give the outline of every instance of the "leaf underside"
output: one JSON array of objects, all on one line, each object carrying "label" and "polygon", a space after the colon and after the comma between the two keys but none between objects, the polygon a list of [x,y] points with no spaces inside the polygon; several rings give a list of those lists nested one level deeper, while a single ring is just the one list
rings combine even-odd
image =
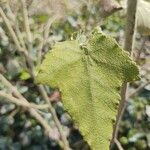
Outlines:
[{"label": "leaf underside", "polygon": [[108,150],[113,130],[113,125],[116,119],[117,111],[120,100],[120,89],[123,82],[128,81],[136,80],[138,77],[138,69],[134,62],[130,59],[128,54],[120,48],[115,40],[107,36],[100,32],[96,31],[91,34],[87,43],[84,43],[84,45],[79,44],[77,40],[61,42],[56,44],[54,48],[47,54],[45,59],[40,67],[39,66],[37,77],[37,82],[48,85],[52,87],[59,87],[62,94],[62,100],[65,108],[69,113],[78,127],[85,139],[93,150]]}]

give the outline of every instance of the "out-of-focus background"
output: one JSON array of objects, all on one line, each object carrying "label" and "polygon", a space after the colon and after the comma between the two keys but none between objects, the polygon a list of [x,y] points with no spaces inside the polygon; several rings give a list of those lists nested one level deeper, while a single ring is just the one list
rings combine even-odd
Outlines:
[{"label": "out-of-focus background", "polygon": [[[102,14],[104,8],[101,8],[99,1],[85,0],[26,0],[32,37],[31,38],[32,47],[30,49],[30,54],[35,64],[38,64],[37,59],[44,56],[45,53],[57,42],[67,40],[75,35],[83,32],[88,33],[95,27],[101,25],[102,30],[106,33],[114,37],[120,44],[123,48],[124,42],[124,35],[126,23],[126,0],[122,0],[114,1],[118,4],[112,4],[112,9],[115,5],[115,12],[109,16],[108,14]],[[129,96],[126,109],[119,129],[119,135],[118,140],[124,149],[125,150],[150,150],[150,84],[148,84],[150,80],[150,30],[143,31],[137,29],[136,34],[136,38],[134,52],[134,59],[139,66],[141,79],[138,81],[131,83],[127,93]],[[61,148],[59,144],[60,136],[52,118],[52,115],[47,111],[38,111],[48,122],[52,130],[50,135],[47,137],[45,131],[38,121],[32,117],[26,109],[9,102],[9,103],[0,98],[0,150],[60,150]],[[38,104],[44,104],[43,100],[37,91],[37,88],[28,72],[27,66],[24,58],[19,54],[8,30],[1,16],[0,17],[0,71],[12,84],[16,86],[19,92],[27,99],[31,102]],[[60,95],[57,89],[47,88],[49,99],[52,103],[57,113],[57,115],[63,127],[64,131],[68,138],[70,145],[73,150],[86,150],[88,147],[77,128],[73,123],[70,117],[64,109],[60,99]],[[5,1],[1,0],[0,5],[7,16],[22,46],[27,47],[26,43],[23,41],[28,41],[25,31],[22,5],[19,0],[15,0]],[[150,4],[147,0],[147,14],[141,18],[147,20],[147,24],[143,21],[145,26],[150,27],[150,8]],[[0,83],[0,89],[4,89],[4,85]],[[117,150],[118,149],[116,145],[112,149]],[[117,9],[122,7],[122,9],[117,11]]]}]

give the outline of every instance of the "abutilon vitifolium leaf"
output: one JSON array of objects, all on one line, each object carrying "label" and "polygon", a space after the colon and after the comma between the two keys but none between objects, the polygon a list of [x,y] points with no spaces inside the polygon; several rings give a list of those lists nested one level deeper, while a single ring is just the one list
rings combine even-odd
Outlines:
[{"label": "abutilon vitifolium leaf", "polygon": [[57,43],[51,51],[47,54],[45,59],[41,65],[38,70],[37,78],[37,82],[48,85],[52,87],[57,87],[61,90],[62,96],[62,100],[65,108],[69,113],[78,127],[85,139],[93,150],[108,150],[112,136],[113,129],[113,125],[115,121],[120,100],[120,89],[123,82],[128,81],[136,80],[138,77],[138,69],[134,62],[130,59],[128,53],[121,49],[117,43],[114,39],[106,35],[101,32],[95,31],[90,36],[87,42],[81,45],[77,40],[68,41]]}]

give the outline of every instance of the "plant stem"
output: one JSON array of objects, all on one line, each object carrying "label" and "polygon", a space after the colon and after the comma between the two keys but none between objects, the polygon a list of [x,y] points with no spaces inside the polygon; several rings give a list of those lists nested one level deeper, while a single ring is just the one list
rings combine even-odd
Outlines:
[{"label": "plant stem", "polygon": [[20,43],[23,48],[26,49],[25,43],[23,39],[23,37],[19,28],[19,24],[17,19],[16,18],[15,14],[13,13],[9,4],[9,2],[6,2],[5,7],[6,5],[6,9],[9,13],[7,15],[9,20],[12,20],[13,24],[15,24],[14,29],[16,33]]},{"label": "plant stem", "polygon": [[134,90],[136,91],[134,91],[128,95],[127,96],[126,101],[130,98],[135,96],[136,94],[141,92],[146,86],[150,84],[150,81],[147,82],[142,84],[136,89]]},{"label": "plant stem", "polygon": [[[128,0],[127,5],[127,20],[125,35],[125,40],[124,49],[129,52],[131,56],[133,56],[133,52],[135,43],[136,27],[136,13],[138,0]],[[116,123],[114,127],[113,137],[111,143],[111,147],[112,145],[113,144],[115,139],[117,139],[118,133],[120,122],[124,113],[124,112],[126,105],[125,106],[126,98],[126,93],[128,86],[127,82],[126,84],[125,82],[122,87],[121,94],[121,101],[119,107]]]},{"label": "plant stem", "polygon": [[49,104],[49,108],[48,108],[52,115],[56,125],[60,134],[62,140],[64,144],[64,150],[70,150],[68,140],[67,141],[66,137],[63,132],[62,127],[57,117],[57,115],[55,109],[53,108],[48,96],[47,95],[47,94],[43,86],[41,85],[38,86],[38,87],[41,94],[44,99],[46,100],[47,104]]},{"label": "plant stem", "polygon": [[118,140],[116,138],[114,141],[116,144],[119,150],[124,150],[122,146]]},{"label": "plant stem", "polygon": [[[0,82],[4,84],[8,89],[9,87],[9,89],[16,97],[20,99],[24,102],[29,104],[29,102],[20,94],[16,88],[17,87],[14,87],[1,73],[0,75]],[[36,111],[36,109],[31,108],[27,110],[30,112],[31,116],[33,116],[37,121],[38,119],[38,121],[44,128],[48,133],[48,135],[51,131],[51,128],[50,127],[43,117]]]},{"label": "plant stem", "polygon": [[20,52],[24,52],[26,50],[22,49],[22,47],[20,45],[20,44],[16,35],[13,29],[12,28],[10,23],[4,12],[0,6],[0,14],[4,21],[9,31],[16,46],[18,51]]},{"label": "plant stem", "polygon": [[37,63],[38,65],[41,64],[42,56],[42,50],[44,47],[44,46],[47,42],[50,30],[52,23],[59,17],[57,16],[52,16],[54,17],[49,17],[49,18],[47,22],[47,23],[44,28],[42,41],[41,41],[38,49],[37,58]]},{"label": "plant stem", "polygon": [[39,105],[32,103],[25,102],[21,99],[16,98],[11,95],[12,94],[7,94],[7,93],[0,90],[0,97],[2,97],[8,101],[9,102],[11,102],[19,106],[30,108],[41,109],[47,109],[48,107],[48,105],[46,104]]},{"label": "plant stem", "polygon": [[28,16],[28,12],[26,4],[26,1],[25,0],[21,0],[23,12],[23,16],[24,20],[25,29],[27,36],[28,45],[28,49],[31,53],[32,47],[32,35],[30,29],[29,20]]}]

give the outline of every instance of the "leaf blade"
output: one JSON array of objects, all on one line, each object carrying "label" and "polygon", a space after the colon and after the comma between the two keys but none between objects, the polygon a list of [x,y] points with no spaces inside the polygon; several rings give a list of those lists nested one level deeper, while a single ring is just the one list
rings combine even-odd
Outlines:
[{"label": "leaf blade", "polygon": [[[138,69],[129,57],[127,53],[123,51],[113,39],[103,34],[96,31],[91,35],[87,44],[83,47],[75,41],[67,41],[62,43],[61,46],[57,46],[53,49],[52,53],[47,54],[46,58],[42,64],[39,72],[37,78],[38,82],[52,86],[58,86],[62,93],[62,100],[65,108],[69,113],[79,128],[82,134],[89,144],[93,150],[103,149],[108,150],[110,141],[112,137],[113,128],[113,124],[116,118],[118,106],[120,99],[119,90],[123,82],[137,79],[138,73]],[[66,61],[60,61],[60,58],[64,60]],[[60,68],[62,69],[57,70],[56,67]],[[57,55],[60,57],[53,57]],[[117,59],[113,57],[116,55]]]}]

